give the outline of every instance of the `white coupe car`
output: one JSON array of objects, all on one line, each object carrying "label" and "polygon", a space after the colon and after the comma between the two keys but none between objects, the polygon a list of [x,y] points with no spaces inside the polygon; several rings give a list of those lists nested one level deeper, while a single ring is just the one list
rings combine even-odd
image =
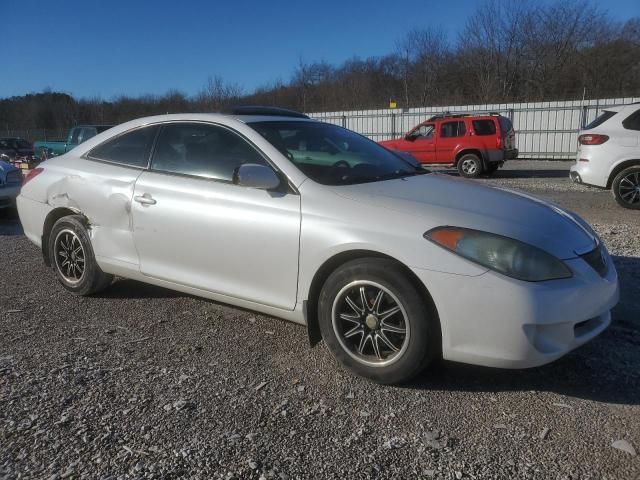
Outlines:
[{"label": "white coupe car", "polygon": [[604,188],[610,188],[618,204],[623,207],[631,209],[640,209],[640,103],[634,103],[628,105],[608,108],[591,123],[582,130],[578,138],[579,147],[575,164],[571,168],[570,176],[574,182],[587,184]]},{"label": "white coupe car", "polygon": [[427,171],[354,132],[281,109],[243,107],[230,114],[185,114],[148,117],[123,124],[96,136],[64,155],[48,160],[30,174],[18,198],[19,214],[27,237],[42,249],[45,262],[53,267],[61,284],[71,292],[87,296],[108,287],[114,276],[130,278],[254,310],[307,325],[312,345],[322,338],[339,361],[358,374],[383,383],[401,383],[416,375],[435,357],[481,365],[512,368],[531,367],[551,362],[601,333],[610,322],[610,311],[619,299],[617,275],[609,254],[593,230],[577,215],[533,197]]}]

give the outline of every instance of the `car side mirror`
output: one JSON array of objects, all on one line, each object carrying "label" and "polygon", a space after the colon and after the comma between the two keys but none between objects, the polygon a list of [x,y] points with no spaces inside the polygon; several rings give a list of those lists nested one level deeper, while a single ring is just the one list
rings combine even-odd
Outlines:
[{"label": "car side mirror", "polygon": [[418,136],[413,133],[409,133],[405,135],[405,140],[410,141],[414,141],[417,137]]},{"label": "car side mirror", "polygon": [[239,166],[235,169],[233,177],[233,183],[237,185],[266,190],[272,190],[276,189],[280,186],[281,181],[277,174],[269,167],[264,165],[247,163]]}]

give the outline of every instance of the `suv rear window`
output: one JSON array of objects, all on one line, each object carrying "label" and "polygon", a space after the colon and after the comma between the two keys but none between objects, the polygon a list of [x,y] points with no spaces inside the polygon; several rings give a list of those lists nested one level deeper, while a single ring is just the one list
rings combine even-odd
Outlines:
[{"label": "suv rear window", "polygon": [[473,120],[472,123],[474,131],[477,135],[481,136],[494,135],[496,132],[496,126],[493,120],[486,119],[484,120]]},{"label": "suv rear window", "polygon": [[600,115],[594,120],[583,128],[583,130],[587,130],[592,129],[599,126],[608,120],[616,114],[618,112],[610,111],[602,111],[604,112]]}]

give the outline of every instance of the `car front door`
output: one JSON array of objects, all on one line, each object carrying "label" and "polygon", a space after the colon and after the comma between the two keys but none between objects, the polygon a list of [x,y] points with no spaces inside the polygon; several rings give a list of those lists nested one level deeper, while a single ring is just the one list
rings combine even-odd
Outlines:
[{"label": "car front door", "polygon": [[439,163],[453,163],[454,159],[456,148],[461,142],[462,138],[467,134],[464,120],[459,120],[455,121],[441,122],[438,134],[438,139],[436,145],[436,158]]},{"label": "car front door", "polygon": [[430,123],[426,123],[420,125],[413,130],[406,136],[401,150],[411,153],[416,159],[422,163],[436,163],[435,125]]},{"label": "car front door", "polygon": [[163,126],[159,134],[149,170],[142,173],[136,182],[132,212],[135,242],[139,253],[141,273],[149,276],[183,285],[283,309],[293,310],[296,301],[300,223],[300,195],[289,190],[269,191],[235,185],[232,181],[234,169],[244,163],[268,164],[262,154],[237,133],[223,126],[203,123],[171,123]]}]

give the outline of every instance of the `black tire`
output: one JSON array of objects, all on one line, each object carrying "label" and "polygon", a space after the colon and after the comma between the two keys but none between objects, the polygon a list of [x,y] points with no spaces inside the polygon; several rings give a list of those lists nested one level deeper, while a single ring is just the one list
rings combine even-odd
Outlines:
[{"label": "black tire", "polygon": [[617,203],[621,206],[628,209],[640,209],[640,165],[637,165],[626,168],[617,174],[612,183],[612,193]]},{"label": "black tire", "polygon": [[85,225],[83,217],[78,215],[73,215],[60,218],[54,225],[49,235],[48,250],[51,264],[60,282],[64,288],[76,294],[83,296],[91,295],[103,290],[111,284],[113,276],[102,271],[97,264]]},{"label": "black tire", "polygon": [[481,159],[477,155],[469,153],[461,156],[458,161],[456,166],[460,176],[467,178],[476,178],[483,173],[483,165]]},{"label": "black tire", "polygon": [[[431,360],[441,353],[441,337],[437,313],[430,299],[425,299],[412,283],[401,266],[389,259],[365,258],[347,262],[332,273],[326,281],[321,291],[318,303],[318,318],[322,337],[337,360],[355,374],[383,384],[397,384],[406,382],[424,370]],[[362,311],[358,319],[351,319],[345,322],[339,314],[341,305],[349,305],[345,300],[352,288],[360,292],[360,286],[364,286],[367,305]],[[393,320],[384,320],[384,315],[393,309],[396,303],[400,309]],[[353,335],[348,340],[344,335],[357,328],[362,329],[362,334]],[[394,344],[398,351],[389,349],[381,337]],[[400,328],[405,326],[405,335],[385,328]],[[358,349],[367,335],[371,335],[370,340],[365,342],[361,355]],[[365,303],[356,295],[351,299],[361,306]],[[371,328],[368,322],[373,315],[375,326]],[[379,303],[376,292],[383,292]],[[351,315],[356,315],[352,306]],[[380,312],[380,307],[387,310]],[[336,315],[334,321],[334,306]],[[383,350],[385,356],[380,356]]]}]

